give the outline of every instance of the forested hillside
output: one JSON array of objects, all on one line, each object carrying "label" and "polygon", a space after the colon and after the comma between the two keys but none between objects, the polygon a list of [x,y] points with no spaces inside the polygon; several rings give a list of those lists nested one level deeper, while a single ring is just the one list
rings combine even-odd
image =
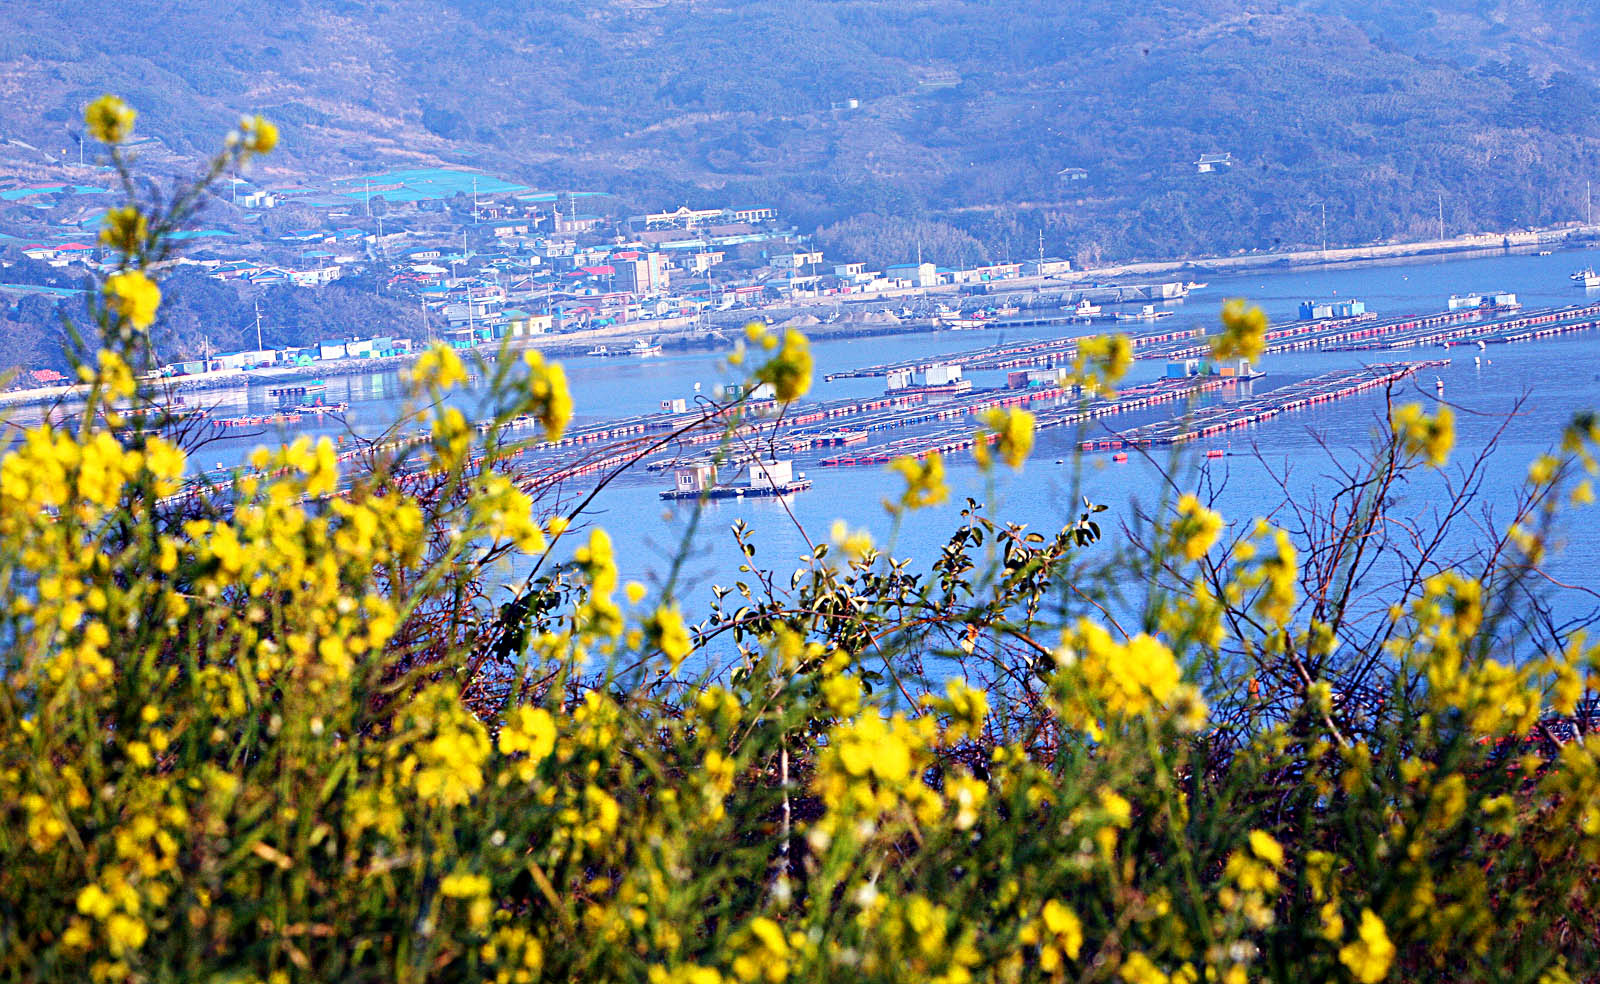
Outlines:
[{"label": "forested hillside", "polygon": [[[76,0],[69,4],[7,4],[0,12],[0,127],[7,166],[23,172],[74,144],[80,106],[105,89],[119,92],[144,111],[141,128],[177,156],[193,155],[241,110],[263,111],[284,126],[283,173],[349,174],[404,160],[467,161],[545,188],[584,187],[619,192],[623,205],[770,203],[803,225],[872,224],[868,213],[950,224],[971,235],[990,256],[1033,256],[1042,230],[1047,250],[1087,259],[1223,251],[1320,242],[1324,203],[1329,240],[1347,243],[1434,233],[1441,203],[1449,232],[1582,219],[1587,178],[1600,176],[1600,14],[1578,0],[1447,0],[1427,8],[1388,0],[1303,0],[1299,3],[1149,0],[1075,4],[1025,0],[1003,6],[975,0],[701,0],[502,3],[491,0],[246,0],[222,5],[191,0]],[[1233,167],[1199,175],[1192,162],[1205,153],[1231,153]],[[1072,167],[1089,173],[1073,182],[1059,173]]]}]

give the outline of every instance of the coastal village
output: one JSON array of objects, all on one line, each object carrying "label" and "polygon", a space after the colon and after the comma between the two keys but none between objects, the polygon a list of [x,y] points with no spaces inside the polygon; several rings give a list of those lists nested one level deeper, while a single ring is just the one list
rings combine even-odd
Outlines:
[{"label": "coastal village", "polygon": [[[849,301],[902,301],[870,316],[885,322],[914,313],[909,303],[936,289],[982,294],[987,285],[1032,278],[1035,285],[1071,271],[1070,261],[1046,257],[956,270],[912,258],[877,270],[854,258],[825,256],[805,235],[760,203],[698,208],[685,205],[637,215],[610,214],[611,198],[596,192],[541,192],[479,173],[438,168],[406,170],[303,186],[260,185],[236,179],[222,191],[233,221],[187,234],[175,265],[240,287],[322,289],[347,277],[372,274],[384,292],[415,304],[424,326],[419,338],[402,337],[385,325],[328,324],[301,345],[186,353],[161,364],[164,377],[404,355],[425,338],[465,349],[515,339],[628,326],[636,330],[693,330],[767,311]],[[66,299],[77,291],[18,281],[23,259],[68,273],[103,270],[109,258],[97,242],[98,226],[114,193],[107,187],[36,184],[0,188],[0,295],[11,305],[30,294]],[[973,327],[990,309],[921,304],[914,312],[945,317],[947,327]],[[44,369],[25,373],[13,386],[43,386],[64,380]],[[651,354],[660,350],[641,342],[638,346],[594,347],[593,354]],[[291,213],[318,221],[280,231],[277,216]]]},{"label": "coastal village", "polygon": [[[297,184],[229,178],[201,218],[212,223],[184,233],[171,272],[201,275],[235,287],[241,299],[263,296],[270,288],[317,291],[358,281],[417,314],[410,325],[348,318],[296,327],[297,344],[266,345],[275,311],[257,303],[254,324],[232,334],[246,344],[214,345],[202,337],[200,351],[159,351],[158,375],[198,384],[242,373],[277,376],[372,369],[379,360],[404,360],[421,344],[438,340],[460,349],[535,344],[578,355],[642,357],[662,354],[659,338],[677,346],[724,343],[722,331],[748,319],[865,334],[909,328],[971,329],[1043,318],[1052,322],[1153,321],[1172,315],[1169,304],[1204,284],[1178,278],[1199,269],[1222,270],[1255,262],[1314,262],[1463,249],[1526,246],[1585,232],[1581,227],[1508,235],[1261,257],[1226,257],[1193,264],[1149,264],[1084,272],[1040,249],[1034,258],[951,269],[914,256],[876,268],[856,257],[827,255],[809,235],[760,202],[698,208],[682,205],[630,215],[613,196],[597,191],[540,191],[469,169],[416,168]],[[99,225],[114,197],[112,174],[101,167],[98,185],[0,179],[0,314],[32,298],[60,306],[78,300],[87,275],[106,270],[110,258],[98,243]],[[71,382],[55,368],[21,365],[5,389],[46,396]],[[1307,301],[1301,318],[1361,317],[1366,313],[1358,300]],[[1515,301],[1490,295],[1491,307]]]}]

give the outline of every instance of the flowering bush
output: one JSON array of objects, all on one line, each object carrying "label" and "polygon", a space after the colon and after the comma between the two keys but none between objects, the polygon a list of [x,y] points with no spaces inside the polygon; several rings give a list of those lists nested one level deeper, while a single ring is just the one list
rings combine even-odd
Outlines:
[{"label": "flowering bush", "polygon": [[[610,538],[594,527],[566,565],[554,560],[577,515],[536,515],[541,490],[514,466],[519,445],[447,408],[407,412],[429,420],[426,436],[375,443],[350,467],[324,442],[263,449],[224,486],[184,484],[185,450],[166,436],[159,391],[137,385],[169,231],[183,215],[129,204],[106,219],[127,260],[98,293],[98,340],[84,352],[85,404],[70,425],[31,428],[0,461],[0,977],[31,980],[722,981],[1200,981],[1564,980],[1600,974],[1593,933],[1600,848],[1600,744],[1589,737],[1600,650],[1578,634],[1545,640],[1517,620],[1552,522],[1595,462],[1596,423],[1580,418],[1533,476],[1510,529],[1477,574],[1427,558],[1393,581],[1375,611],[1348,604],[1364,551],[1381,547],[1385,490],[1448,454],[1448,428],[1406,410],[1302,553],[1290,532],[1263,524],[1235,529],[1191,494],[1113,547],[1088,518],[1049,537],[990,519],[976,502],[926,571],[890,557],[844,525],[786,586],[752,567],[693,622],[674,599],[621,583]],[[531,357],[487,366],[494,423],[537,417],[541,440],[558,437],[573,409],[561,368]],[[790,398],[805,393],[812,363],[804,340],[788,334],[752,374]],[[455,353],[433,350],[411,370],[419,408],[467,377]],[[941,459],[897,465],[908,486],[895,511],[945,500]],[[1032,420],[1012,413],[983,421],[1000,461],[1023,467]],[[507,598],[484,593],[484,566],[516,553],[533,573]],[[125,139],[134,114],[102,99],[89,118],[103,140]],[[1092,385],[1110,386],[1126,367],[1125,345],[1098,342]],[[1265,320],[1233,311],[1227,347],[1252,352]],[[269,151],[277,135],[252,119],[224,157]],[[1145,597],[1113,601],[1132,582]]]}]

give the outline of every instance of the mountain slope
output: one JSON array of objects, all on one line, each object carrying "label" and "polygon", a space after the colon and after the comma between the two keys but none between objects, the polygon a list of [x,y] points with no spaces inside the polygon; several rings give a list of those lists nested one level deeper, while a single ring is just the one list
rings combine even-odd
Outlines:
[{"label": "mountain slope", "polygon": [[[1449,0],[1424,11],[1389,0],[1305,0],[1301,4],[1162,0],[1071,5],[1025,0],[1001,8],[974,0],[547,1],[527,8],[485,0],[240,1],[223,8],[196,0],[78,0],[67,5],[10,4],[0,15],[0,132],[41,149],[71,147],[78,107],[103,90],[121,92],[142,110],[141,128],[179,157],[201,153],[241,110],[263,111],[284,125],[283,173],[346,174],[408,159],[472,163],[543,186],[611,189],[631,204],[770,202],[807,225],[868,213],[938,219],[972,232],[991,255],[1033,255],[1041,231],[1049,251],[1113,257],[1256,248],[1321,241],[1323,205],[1332,242],[1431,234],[1442,198],[1449,231],[1580,218],[1585,177],[1600,176],[1599,16],[1573,0]],[[1197,175],[1190,162],[1209,152],[1230,152],[1236,164],[1224,174]],[[1086,168],[1087,181],[1064,183],[1057,171]]]}]

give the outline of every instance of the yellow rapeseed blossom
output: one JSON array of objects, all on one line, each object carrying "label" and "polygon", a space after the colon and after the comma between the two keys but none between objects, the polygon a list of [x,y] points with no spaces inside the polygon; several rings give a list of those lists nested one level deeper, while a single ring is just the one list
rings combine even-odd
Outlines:
[{"label": "yellow rapeseed blossom", "polygon": [[1193,562],[1204,556],[1216,543],[1224,524],[1221,515],[1203,505],[1193,493],[1185,493],[1180,497],[1176,507],[1177,517],[1170,530],[1171,539],[1176,551],[1187,561]]},{"label": "yellow rapeseed blossom", "polygon": [[1073,378],[1088,394],[1112,394],[1116,385],[1126,374],[1131,367],[1133,359],[1132,344],[1123,334],[1084,337],[1078,341],[1073,363]]},{"label": "yellow rapeseed blossom", "polygon": [[240,146],[247,154],[266,154],[274,150],[279,140],[279,130],[274,124],[257,114],[240,118],[238,128],[240,135]]},{"label": "yellow rapeseed blossom", "polygon": [[451,688],[441,684],[430,687],[416,698],[407,712],[408,722],[424,734],[411,745],[410,752],[401,764],[401,772],[411,776],[419,798],[447,807],[459,806],[468,802],[484,785],[483,769],[490,752],[489,740],[481,724],[467,711]]},{"label": "yellow rapeseed blossom", "polygon": [[527,368],[528,411],[540,421],[544,428],[546,441],[558,442],[571,420],[574,412],[574,404],[563,367],[559,363],[547,362],[538,351],[530,349],[524,353],[523,360]]},{"label": "yellow rapeseed blossom", "polygon": [[788,403],[803,396],[809,391],[812,381],[814,362],[806,335],[791,329],[784,332],[781,346],[769,361],[759,368],[754,375],[757,380],[772,385],[777,401]]},{"label": "yellow rapeseed blossom", "polygon": [[1064,691],[1058,695],[1064,720],[1098,738],[1104,733],[1100,722],[1101,714],[1116,718],[1145,716],[1178,702],[1199,702],[1198,694],[1191,694],[1192,688],[1182,683],[1179,667],[1170,649],[1158,640],[1143,633],[1118,644],[1104,628],[1087,619],[1080,619],[1064,636],[1055,658],[1066,676],[1061,681]]},{"label": "yellow rapeseed blossom", "polygon": [[762,982],[769,984],[780,984],[790,976],[793,948],[790,941],[778,924],[767,917],[757,917],[735,934],[733,942],[739,953],[730,966],[734,976],[747,984]]},{"label": "yellow rapeseed blossom", "polygon": [[108,144],[117,144],[126,140],[131,134],[137,113],[121,99],[109,94],[104,94],[86,107],[84,117],[87,128],[95,139]]},{"label": "yellow rapeseed blossom", "polygon": [[1127,955],[1118,969],[1118,976],[1127,984],[1168,984],[1169,977],[1157,967],[1144,953],[1136,951]]},{"label": "yellow rapeseed blossom", "polygon": [[1369,909],[1363,909],[1361,916],[1357,940],[1342,947],[1339,952],[1339,960],[1350,972],[1355,979],[1363,984],[1377,984],[1387,976],[1396,952],[1381,919]]},{"label": "yellow rapeseed blossom", "polygon": [[675,604],[659,606],[646,623],[647,637],[650,645],[660,650],[670,661],[671,669],[675,673],[693,648],[692,640],[679,607]]},{"label": "yellow rapeseed blossom", "polygon": [[1071,908],[1056,899],[1048,899],[1040,911],[1039,922],[1045,932],[1040,940],[1040,968],[1046,972],[1053,974],[1061,970],[1065,961],[1077,961],[1084,940],[1081,920]]},{"label": "yellow rapeseed blossom", "polygon": [[447,390],[468,381],[469,377],[465,367],[456,351],[444,344],[435,344],[424,351],[416,358],[406,375],[408,382],[416,389],[434,389]]},{"label": "yellow rapeseed blossom", "polygon": [[991,446],[1011,468],[1020,468],[1028,457],[1034,442],[1035,417],[1031,413],[1014,407],[1004,408],[994,407],[979,415],[983,428],[975,436],[973,447],[974,456],[981,467],[987,468],[992,463]]},{"label": "yellow rapeseed blossom", "polygon": [[145,329],[154,321],[161,301],[161,293],[155,282],[140,270],[124,270],[113,274],[106,279],[103,290],[108,310],[116,317],[125,321],[136,329]]},{"label": "yellow rapeseed blossom", "polygon": [[1213,357],[1219,360],[1242,358],[1253,362],[1258,360],[1265,350],[1266,336],[1269,325],[1268,318],[1259,307],[1248,305],[1243,299],[1230,299],[1224,303],[1221,314],[1222,332],[1210,339]]},{"label": "yellow rapeseed blossom", "polygon": [[497,740],[498,749],[502,754],[524,756],[518,763],[518,773],[523,782],[531,781],[542,763],[554,751],[556,740],[555,718],[546,709],[533,707],[524,704],[513,708],[500,730]]},{"label": "yellow rapeseed blossom", "polygon": [[96,353],[97,369],[96,373],[85,373],[88,377],[85,381],[98,381],[108,395],[124,399],[131,398],[137,390],[137,383],[132,369],[121,355],[110,349],[101,349]]},{"label": "yellow rapeseed blossom", "polygon": [[875,547],[871,533],[864,529],[851,529],[844,519],[837,519],[832,525],[830,532],[830,540],[833,548],[845,554],[851,561],[862,561],[874,553]]},{"label": "yellow rapeseed blossom", "polygon": [[141,250],[149,235],[148,219],[138,207],[130,205],[109,209],[103,219],[98,239],[102,244],[131,256]]},{"label": "yellow rapeseed blossom", "polygon": [[981,738],[989,709],[987,697],[984,691],[970,687],[963,680],[953,677],[946,684],[946,696],[942,698],[931,695],[923,696],[922,703],[947,719],[946,732],[948,741],[955,742],[967,737]]},{"label": "yellow rapeseed blossom", "polygon": [[949,489],[945,482],[945,472],[943,458],[939,452],[931,452],[921,459],[908,455],[898,457],[889,463],[889,469],[905,478],[907,486],[897,503],[885,500],[885,507],[892,512],[903,510],[913,510],[944,503],[949,499]]},{"label": "yellow rapeseed blossom", "polygon": [[1391,428],[1402,454],[1423,459],[1432,467],[1442,467],[1447,461],[1455,440],[1453,414],[1449,406],[1441,406],[1433,417],[1426,414],[1419,403],[1412,402],[1393,408],[1390,417]]}]

